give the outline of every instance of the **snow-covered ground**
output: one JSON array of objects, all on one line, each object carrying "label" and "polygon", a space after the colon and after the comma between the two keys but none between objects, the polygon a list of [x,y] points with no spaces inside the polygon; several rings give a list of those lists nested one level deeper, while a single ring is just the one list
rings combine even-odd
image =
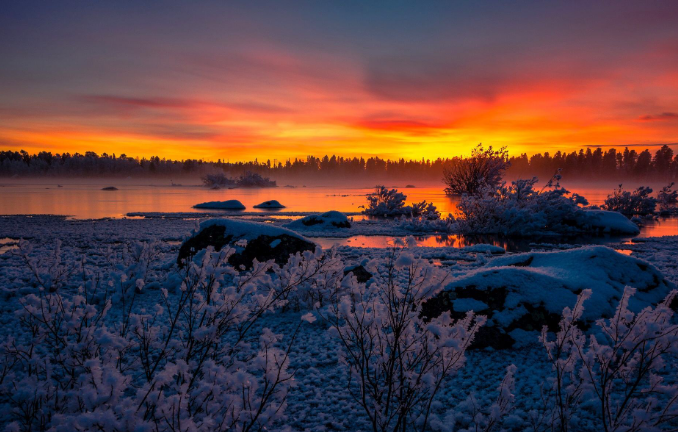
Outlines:
[{"label": "snow-covered ground", "polygon": [[[25,238],[32,246],[31,256],[44,261],[54,252],[56,240],[61,240],[61,260],[77,263],[83,260],[91,268],[105,265],[105,258],[100,251],[109,249],[118,253],[134,242],[155,242],[153,246],[159,258],[151,270],[149,280],[140,297],[139,308],[149,308],[160,301],[162,293],[152,282],[164,278],[174,265],[182,241],[188,237],[202,219],[172,218],[73,220],[55,216],[0,216],[0,239]],[[292,350],[290,366],[295,372],[296,385],[290,389],[285,419],[277,422],[274,430],[288,426],[293,430],[371,430],[371,426],[362,409],[346,392],[347,370],[339,361],[340,346],[334,338],[328,336],[326,324],[319,320],[302,326]],[[434,406],[434,412],[441,416],[439,429],[451,428],[452,417],[448,414],[472,393],[480,405],[489,406],[497,396],[497,389],[508,365],[516,364],[515,408],[502,426],[507,430],[529,430],[529,412],[539,406],[539,387],[551,372],[543,347],[535,344],[512,350],[478,350],[468,352],[465,366],[445,384]],[[0,330],[3,340],[10,336],[19,339],[26,336],[18,333],[15,312],[20,308],[19,299],[36,289],[35,278],[14,248],[3,248],[0,253]],[[411,253],[446,271],[454,278],[478,273],[481,267],[510,260],[510,254],[503,254],[501,248],[477,245],[465,248],[441,247],[415,247]],[[653,264],[672,284],[678,283],[678,236],[632,240],[607,246]],[[265,315],[256,325],[290,337],[304,312],[279,311]],[[386,249],[341,246],[335,251],[346,265],[358,265],[385,255]],[[359,233],[399,235],[408,234],[395,224],[385,226],[377,221],[352,223],[352,236],[356,225]],[[572,430],[591,431],[597,430],[590,416],[584,411],[574,421]],[[534,245],[535,250],[553,251],[562,249],[558,244]],[[0,430],[9,420],[9,409],[0,409]],[[290,219],[270,219],[269,223],[283,225]],[[595,280],[597,274],[586,274],[587,281]],[[464,420],[460,410],[458,421],[463,426]],[[314,235],[311,227],[303,235]]]}]

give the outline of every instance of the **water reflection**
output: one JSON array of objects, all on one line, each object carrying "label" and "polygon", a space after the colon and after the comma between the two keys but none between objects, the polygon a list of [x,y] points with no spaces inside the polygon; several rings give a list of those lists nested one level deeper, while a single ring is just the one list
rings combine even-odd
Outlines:
[{"label": "water reflection", "polygon": [[671,217],[661,217],[657,219],[652,218],[650,219],[644,219],[641,228],[641,232],[637,237],[643,238],[652,237],[656,237],[678,235],[678,216]]},{"label": "water reflection", "polygon": [[[478,235],[474,236],[456,235],[437,235],[433,236],[414,236],[417,246],[426,247],[443,247],[462,248],[479,244],[488,244],[501,247],[510,252],[524,252],[529,251],[539,246],[546,246],[560,244],[576,245],[587,244],[597,244],[602,245],[622,242],[629,237],[615,236],[588,236],[584,235],[570,236],[538,236],[526,238],[521,238],[491,235]],[[384,248],[393,246],[396,241],[402,241],[402,237],[390,236],[371,236],[359,235],[346,238],[312,238],[312,240],[321,245],[325,250],[335,245],[340,246],[349,246],[363,248]]]},{"label": "water reflection", "polygon": [[7,238],[0,238],[0,255],[1,255],[12,250],[18,249],[18,241],[17,239]]}]

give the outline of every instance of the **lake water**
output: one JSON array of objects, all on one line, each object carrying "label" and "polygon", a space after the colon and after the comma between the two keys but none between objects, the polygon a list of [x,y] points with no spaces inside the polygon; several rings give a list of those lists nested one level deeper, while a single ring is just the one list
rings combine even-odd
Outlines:
[{"label": "lake water", "polygon": [[[134,180],[101,182],[97,180],[87,184],[64,180],[49,183],[41,179],[32,183],[0,182],[0,214],[43,214],[66,215],[77,219],[118,218],[134,212],[206,212],[191,208],[196,204],[207,201],[240,200],[246,207],[248,212],[270,212],[270,210],[256,210],[252,206],[267,200],[276,199],[286,206],[283,212],[318,212],[330,210],[338,210],[344,212],[360,212],[366,200],[365,195],[374,191],[373,187],[284,187],[261,189],[230,189],[210,190],[197,185],[171,186],[164,184],[135,184]],[[457,199],[446,196],[440,185],[412,188],[401,187],[408,183],[404,182],[399,189],[408,196],[408,202],[432,201],[443,214],[456,212]],[[678,235],[678,218],[669,218],[655,221],[648,221],[642,229],[641,237],[669,235]],[[568,187],[573,191],[585,196],[591,204],[601,204],[613,188],[613,183],[602,186]],[[384,246],[393,239],[389,237],[371,237],[358,236],[348,239],[327,239],[343,244],[371,246]],[[462,246],[469,242],[479,242],[456,236],[433,236],[420,239],[420,245],[437,245]],[[115,191],[101,190],[107,186],[114,186],[119,189]],[[500,246],[509,241],[494,239],[494,243]],[[223,211],[212,211],[216,214],[230,214]]]},{"label": "lake water", "polygon": [[[286,206],[284,212],[315,212],[331,210],[346,212],[360,212],[366,200],[365,195],[374,191],[373,186],[340,188],[336,187],[285,187],[258,189],[227,189],[211,190],[197,185],[171,186],[164,184],[136,184],[128,179],[103,182],[96,180],[88,184],[63,181],[58,182],[35,181],[31,183],[0,182],[0,214],[43,214],[66,215],[79,219],[92,219],[108,217],[118,218],[134,212],[206,212],[191,207],[199,203],[210,201],[239,200],[247,207],[247,211],[258,212],[253,206],[267,200],[276,199]],[[406,194],[409,202],[432,201],[443,214],[455,213],[458,200],[444,194],[442,185],[432,185],[427,187],[403,188],[404,182],[398,189]],[[588,187],[570,188],[575,192],[587,197],[591,204],[600,204],[612,190],[612,184],[601,187]],[[102,188],[113,185],[119,190],[105,192]]]}]

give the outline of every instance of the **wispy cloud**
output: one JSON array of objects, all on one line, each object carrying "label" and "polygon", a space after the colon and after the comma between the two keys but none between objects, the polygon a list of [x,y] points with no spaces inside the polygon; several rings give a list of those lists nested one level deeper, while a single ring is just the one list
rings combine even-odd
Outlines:
[{"label": "wispy cloud", "polygon": [[640,117],[639,120],[646,121],[651,121],[674,120],[678,120],[678,113],[670,112],[665,112],[660,114],[654,115],[645,115]]}]

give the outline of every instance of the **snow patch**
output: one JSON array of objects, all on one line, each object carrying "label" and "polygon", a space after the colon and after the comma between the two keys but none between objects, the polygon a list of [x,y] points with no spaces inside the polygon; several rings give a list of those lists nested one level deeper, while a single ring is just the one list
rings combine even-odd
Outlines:
[{"label": "snow patch", "polygon": [[615,211],[595,210],[585,210],[580,214],[582,215],[578,223],[585,228],[594,228],[595,230],[599,230],[605,233],[611,233],[635,235],[639,234],[640,230],[638,226],[621,213]]},{"label": "snow patch", "polygon": [[193,232],[194,235],[208,227],[216,225],[225,227],[225,232],[240,240],[252,240],[264,235],[273,237],[285,234],[309,242],[313,243],[312,241],[291,230],[276,226],[248,221],[225,218],[214,218],[200,223],[199,228]]}]

